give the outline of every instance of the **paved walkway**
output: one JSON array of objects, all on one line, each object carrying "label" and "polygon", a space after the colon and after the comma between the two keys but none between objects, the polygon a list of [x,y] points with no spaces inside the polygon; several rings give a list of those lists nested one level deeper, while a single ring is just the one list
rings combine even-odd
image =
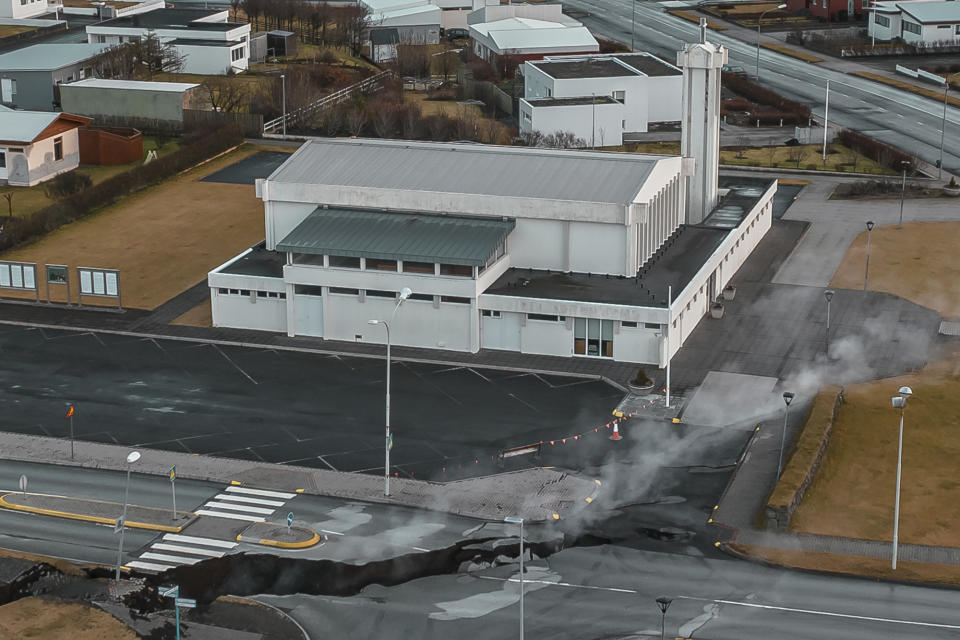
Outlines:
[{"label": "paved walkway", "polygon": [[[166,476],[172,466],[176,466],[179,477],[183,478],[293,492],[301,489],[303,493],[442,511],[479,519],[500,521],[506,516],[522,516],[530,523],[568,517],[588,504],[599,490],[599,484],[593,480],[551,469],[532,469],[443,483],[437,483],[398,478],[391,479],[391,496],[385,497],[383,478],[367,474],[341,472],[288,465],[275,465],[158,450],[140,449],[143,455],[137,466],[137,473]],[[89,442],[76,442],[75,460],[70,459],[70,444],[68,440],[3,432],[0,436],[0,448],[5,459],[120,471],[126,470],[127,447]]]}]

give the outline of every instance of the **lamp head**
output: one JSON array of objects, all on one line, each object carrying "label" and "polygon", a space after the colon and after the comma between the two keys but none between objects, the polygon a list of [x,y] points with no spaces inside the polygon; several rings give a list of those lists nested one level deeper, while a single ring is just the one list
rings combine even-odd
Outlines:
[{"label": "lamp head", "polygon": [[901,409],[905,408],[906,404],[906,399],[900,396],[894,396],[891,400],[893,408],[897,409]]},{"label": "lamp head", "polygon": [[412,290],[408,287],[405,287],[400,290],[399,295],[399,301],[403,301],[409,298],[412,294]]},{"label": "lamp head", "polygon": [[378,325],[382,322],[380,320],[372,319],[368,320],[368,322],[369,325]]},{"label": "lamp head", "polygon": [[790,406],[791,403],[795,396],[795,393],[787,391],[782,394],[783,399],[786,405],[786,406]]},{"label": "lamp head", "polygon": [[507,516],[504,518],[504,522],[510,524],[523,524],[525,520],[521,517],[511,516]]},{"label": "lamp head", "polygon": [[831,289],[826,289],[824,292],[824,297],[827,303],[829,303],[835,295],[835,291]]},{"label": "lamp head", "polygon": [[908,398],[913,395],[912,389],[907,386],[903,386],[898,389],[898,394],[906,400]]},{"label": "lamp head", "polygon": [[866,227],[868,231],[872,231],[873,227],[874,229],[875,223],[872,221],[867,221],[866,223]]},{"label": "lamp head", "polygon": [[779,4],[776,8],[776,9],[781,10],[786,8],[788,6],[785,4]]},{"label": "lamp head", "polygon": [[665,614],[667,610],[672,602],[672,598],[661,596],[656,599],[656,602],[661,612]]},{"label": "lamp head", "polygon": [[131,464],[135,463],[140,460],[142,454],[138,451],[131,451],[126,458],[127,464]]}]

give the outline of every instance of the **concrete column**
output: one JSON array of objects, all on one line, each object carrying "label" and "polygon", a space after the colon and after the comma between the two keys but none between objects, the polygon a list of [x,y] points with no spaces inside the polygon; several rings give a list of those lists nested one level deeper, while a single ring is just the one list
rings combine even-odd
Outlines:
[{"label": "concrete column", "polygon": [[472,353],[477,353],[481,347],[480,332],[480,311],[478,307],[478,299],[472,296],[470,306],[470,348]]},{"label": "concrete column", "polygon": [[296,334],[296,318],[295,285],[285,282],[286,301],[287,336],[294,337]]}]

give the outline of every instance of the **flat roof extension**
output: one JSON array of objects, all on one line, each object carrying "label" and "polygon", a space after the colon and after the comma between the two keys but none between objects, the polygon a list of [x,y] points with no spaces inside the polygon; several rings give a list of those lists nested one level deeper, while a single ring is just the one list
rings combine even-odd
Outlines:
[{"label": "flat roof extension", "polygon": [[671,76],[677,76],[682,75],[682,70],[667,62],[651,54],[644,52],[632,53],[617,54],[612,56],[639,71],[645,75],[650,77]]},{"label": "flat roof extension", "polygon": [[638,71],[611,58],[585,58],[580,60],[546,61],[538,61],[530,63],[554,79],[565,79],[633,76],[639,75]]},{"label": "flat roof extension", "polygon": [[587,96],[563,98],[524,98],[531,106],[538,107],[571,106],[580,105],[603,104],[621,104],[610,96],[603,95],[601,96]]}]

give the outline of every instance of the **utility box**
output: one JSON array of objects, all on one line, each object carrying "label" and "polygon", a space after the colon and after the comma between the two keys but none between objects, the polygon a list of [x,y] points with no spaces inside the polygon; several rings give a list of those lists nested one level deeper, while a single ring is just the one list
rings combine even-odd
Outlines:
[{"label": "utility box", "polygon": [[297,41],[296,34],[288,31],[276,30],[267,32],[267,55],[278,56],[288,56],[295,55],[297,51]]}]

